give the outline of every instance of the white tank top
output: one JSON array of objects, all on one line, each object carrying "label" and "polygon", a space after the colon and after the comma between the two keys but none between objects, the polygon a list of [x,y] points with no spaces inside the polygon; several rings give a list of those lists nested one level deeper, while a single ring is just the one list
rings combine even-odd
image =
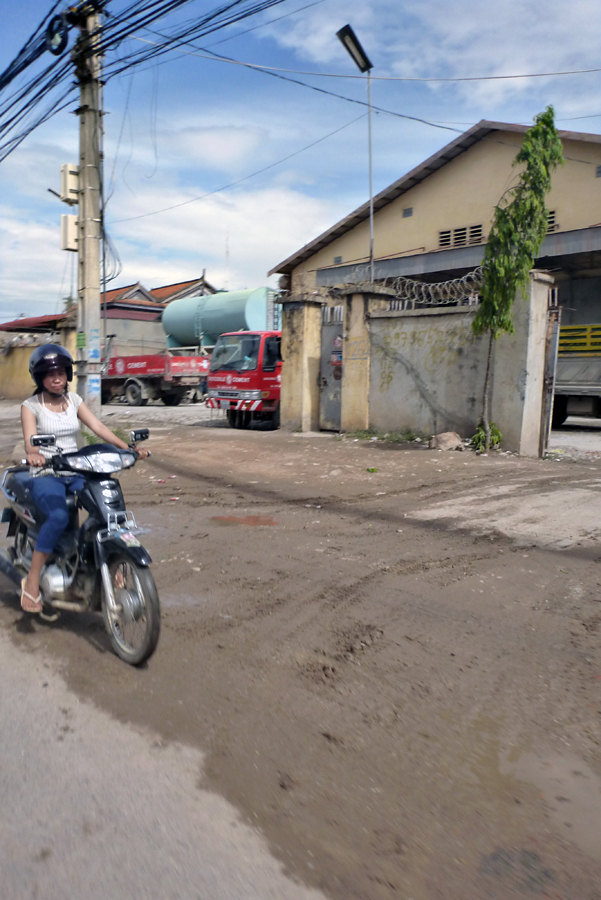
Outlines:
[{"label": "white tank top", "polygon": [[[69,392],[66,396],[68,405],[66,410],[62,412],[55,412],[47,408],[44,403],[42,394],[38,394],[24,401],[22,405],[32,412],[36,418],[37,434],[56,434],[56,444],[65,452],[77,451],[77,435],[80,428],[78,416],[78,409],[83,399],[79,395]],[[45,447],[36,448],[45,458],[51,458],[56,451]]]}]

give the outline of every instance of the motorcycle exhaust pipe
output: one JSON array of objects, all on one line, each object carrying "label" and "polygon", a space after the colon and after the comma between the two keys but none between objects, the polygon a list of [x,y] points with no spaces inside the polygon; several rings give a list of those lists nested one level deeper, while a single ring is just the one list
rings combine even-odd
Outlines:
[{"label": "motorcycle exhaust pipe", "polygon": [[23,576],[14,566],[6,555],[4,551],[0,550],[0,571],[11,581],[16,585],[20,587]]},{"label": "motorcycle exhaust pipe", "polygon": [[49,607],[63,611],[84,612],[88,610],[87,604],[82,603],[58,600],[54,600],[45,601]]}]

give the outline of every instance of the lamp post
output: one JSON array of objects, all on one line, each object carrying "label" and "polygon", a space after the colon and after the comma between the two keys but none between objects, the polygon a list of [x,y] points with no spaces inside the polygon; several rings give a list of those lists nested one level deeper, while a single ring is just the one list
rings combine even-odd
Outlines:
[{"label": "lamp post", "polygon": [[371,70],[373,66],[352,28],[348,24],[335,33],[361,72],[367,74],[368,118],[368,144],[369,166],[369,251],[370,275],[370,281],[373,285],[375,279],[374,270],[374,260],[373,197],[372,148],[372,123],[371,118],[372,114],[371,95]]}]

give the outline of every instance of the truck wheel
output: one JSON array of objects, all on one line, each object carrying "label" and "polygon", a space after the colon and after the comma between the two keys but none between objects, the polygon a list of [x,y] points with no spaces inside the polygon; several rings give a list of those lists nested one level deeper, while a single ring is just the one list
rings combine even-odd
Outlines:
[{"label": "truck wheel", "polygon": [[552,428],[557,428],[563,425],[567,418],[568,412],[568,397],[561,395],[555,395],[553,404],[552,423]]},{"label": "truck wheel", "polygon": [[280,410],[280,406],[278,405],[277,409],[273,412],[271,420],[272,430],[276,430],[280,428],[281,419]]},{"label": "truck wheel", "polygon": [[182,393],[172,393],[163,395],[162,395],[161,399],[164,404],[168,406],[174,406],[179,405],[183,397]]},{"label": "truck wheel", "polygon": [[139,406],[146,405],[147,400],[143,398],[141,387],[136,382],[130,382],[125,388],[125,396],[129,405],[134,406]]}]

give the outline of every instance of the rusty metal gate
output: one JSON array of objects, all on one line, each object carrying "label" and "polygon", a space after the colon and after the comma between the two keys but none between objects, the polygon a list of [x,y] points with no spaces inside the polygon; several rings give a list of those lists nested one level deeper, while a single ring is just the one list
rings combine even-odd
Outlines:
[{"label": "rusty metal gate", "polygon": [[321,430],[340,431],[341,421],[341,395],[343,364],[342,352],[343,348],[343,306],[324,306],[322,313],[320,375],[319,386],[320,395],[319,406],[319,425]]}]

